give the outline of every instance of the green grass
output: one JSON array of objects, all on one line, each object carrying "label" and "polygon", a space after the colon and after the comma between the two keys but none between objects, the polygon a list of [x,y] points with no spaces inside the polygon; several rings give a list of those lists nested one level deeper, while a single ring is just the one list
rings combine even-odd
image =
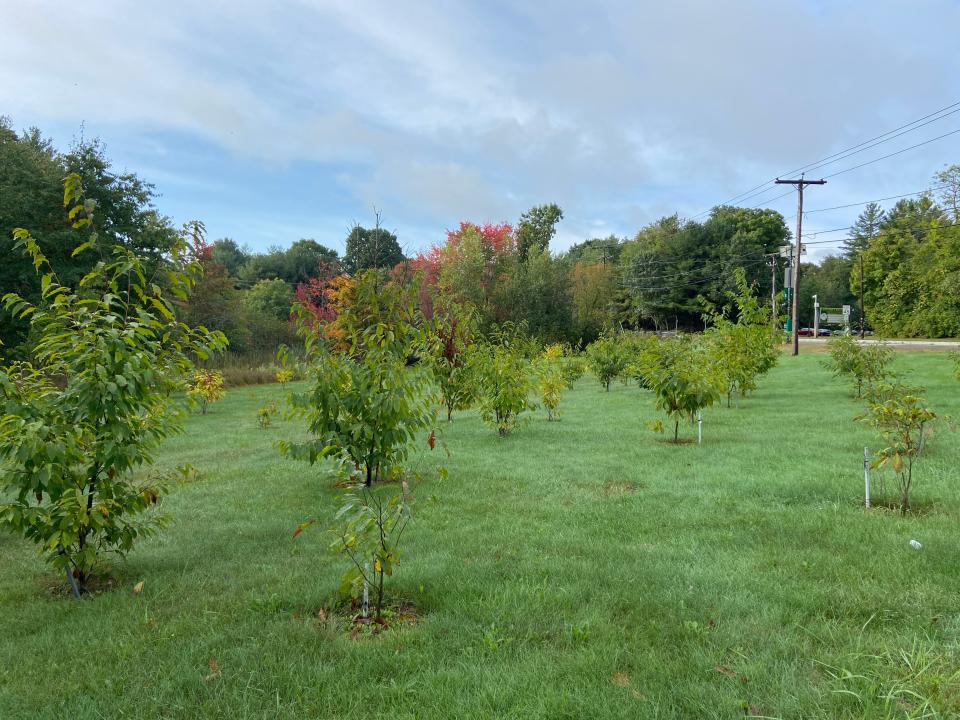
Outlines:
[{"label": "green grass", "polygon": [[[329,604],[344,564],[326,551],[330,540],[321,527],[337,508],[336,493],[322,470],[282,459],[271,444],[299,433],[296,423],[282,421],[266,432],[256,427],[256,408],[283,393],[278,386],[236,389],[165,447],[161,463],[194,463],[202,477],[165,499],[174,523],[119,564],[119,588],[78,602],[50,589],[62,585],[25,541],[0,533],[0,718],[731,718],[750,713],[781,718],[872,718],[920,716],[928,699],[944,718],[960,714],[960,486],[957,469],[960,435],[939,431],[918,463],[914,515],[862,510],[862,450],[872,432],[850,420],[861,407],[818,363],[822,356],[787,357],[737,409],[715,408],[704,416],[704,445],[672,446],[643,426],[655,415],[649,393],[615,382],[608,394],[586,377],[562,400],[562,422],[546,423],[544,411],[504,441],[470,413],[461,413],[443,432],[451,457],[424,449],[414,463],[429,478],[415,488],[415,523],[406,531],[403,563],[390,589],[419,608],[419,622],[372,637],[350,638],[341,622],[317,620],[316,609]],[[927,388],[937,411],[960,416],[960,391],[946,354],[901,353],[896,366]],[[297,523],[313,515],[322,522],[294,540]],[[442,463],[450,470],[444,481],[434,471]]]}]

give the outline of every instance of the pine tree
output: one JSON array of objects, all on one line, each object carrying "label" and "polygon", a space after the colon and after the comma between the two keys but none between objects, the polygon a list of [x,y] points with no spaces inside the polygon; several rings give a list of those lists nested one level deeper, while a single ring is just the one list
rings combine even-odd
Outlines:
[{"label": "pine tree", "polygon": [[847,238],[843,241],[844,256],[851,260],[857,258],[860,253],[867,248],[870,242],[879,232],[886,221],[886,215],[878,203],[869,203],[860,215]]}]

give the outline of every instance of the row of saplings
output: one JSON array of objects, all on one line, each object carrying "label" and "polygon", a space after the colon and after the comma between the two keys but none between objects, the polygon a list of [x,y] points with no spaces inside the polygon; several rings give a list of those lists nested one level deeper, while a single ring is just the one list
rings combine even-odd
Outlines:
[{"label": "row of saplings", "polygon": [[[708,313],[712,328],[701,336],[658,337],[631,333],[606,337],[589,346],[583,356],[556,344],[544,349],[520,327],[505,324],[481,337],[470,310],[440,293],[431,298],[429,319],[420,311],[417,288],[387,282],[377,272],[360,275],[341,296],[336,318],[320,327],[302,321],[300,328],[305,344],[306,387],[288,394],[289,409],[307,423],[309,440],[278,444],[285,455],[312,463],[332,458],[350,488],[332,526],[335,550],[347,558],[348,566],[340,590],[353,599],[355,621],[377,629],[385,623],[384,585],[399,563],[399,544],[410,517],[410,473],[405,460],[423,436],[432,450],[437,442],[437,406],[443,407],[448,422],[456,411],[476,406],[483,421],[495,428],[501,437],[510,434],[535,406],[530,395],[539,394],[551,421],[559,416],[560,395],[590,366],[607,388],[614,377],[635,377],[655,394],[657,405],[674,422],[673,437],[677,441],[681,419],[693,420],[701,410],[722,399],[754,390],[758,376],[772,368],[779,356],[778,341],[764,303],[760,303],[740,272],[737,276],[739,292],[730,295],[736,320],[713,308]],[[296,536],[316,521],[311,518],[296,528]]]},{"label": "row of saplings", "polygon": [[[877,430],[880,449],[873,454],[872,469],[889,467],[896,476],[899,493],[898,504],[902,515],[910,511],[910,492],[914,482],[914,467],[917,460],[924,454],[929,438],[940,420],[952,429],[952,420],[948,417],[940,418],[925,400],[925,388],[904,383],[890,368],[893,351],[885,344],[861,344],[849,335],[833,337],[828,343],[830,355],[825,364],[835,375],[849,380],[858,399],[865,401],[865,410],[854,418],[865,423]],[[953,355],[955,376],[960,381],[960,352]],[[865,505],[871,507],[870,487],[865,488]]]},{"label": "row of saplings", "polygon": [[[420,311],[417,288],[390,282],[376,271],[359,276],[341,298],[336,318],[320,326],[302,320],[307,382],[288,394],[289,409],[307,423],[307,441],[278,443],[283,454],[313,463],[325,459],[349,482],[344,501],[333,522],[334,549],[349,560],[341,590],[356,601],[358,622],[377,629],[389,621],[383,586],[399,563],[399,545],[410,516],[408,456],[418,442],[437,443],[437,401],[447,414],[472,405],[502,435],[507,435],[533,406],[529,397],[536,388],[551,418],[558,417],[561,392],[590,365],[606,385],[616,376],[633,375],[656,394],[658,406],[674,421],[674,439],[680,423],[726,395],[747,392],[776,359],[776,342],[766,317],[741,276],[735,321],[718,312],[709,312],[713,327],[701,337],[658,338],[635,335],[602,338],[581,356],[556,345],[543,350],[518,328],[508,326],[480,336],[469,309],[435,296],[429,319]],[[34,304],[13,293],[2,297],[6,310],[31,324],[31,355],[0,369],[0,467],[6,501],[0,507],[0,523],[36,543],[48,561],[63,571],[76,597],[94,588],[104,575],[106,554],[128,552],[138,539],[156,531],[168,518],[159,509],[160,498],[178,475],[150,472],[159,443],[183,427],[185,378],[195,378],[190,394],[204,404],[220,396],[216,374],[197,374],[193,365],[227,346],[223,334],[185,325],[176,318],[177,303],[188,296],[202,269],[181,242],[160,264],[122,247],[101,248],[94,230],[95,204],[83,198],[79,177],[70,175],[65,184],[65,205],[74,227],[86,236],[74,251],[100,257],[76,288],[61,281],[27,230],[14,231],[18,248],[29,254],[42,277],[42,299]],[[313,521],[295,528],[297,535]]]}]

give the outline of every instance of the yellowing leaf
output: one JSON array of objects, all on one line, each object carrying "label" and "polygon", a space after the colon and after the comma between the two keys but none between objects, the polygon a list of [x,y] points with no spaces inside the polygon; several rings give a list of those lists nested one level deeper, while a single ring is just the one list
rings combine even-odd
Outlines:
[{"label": "yellowing leaf", "polygon": [[141,580],[141,581],[135,584],[133,588],[133,593],[135,594],[139,594],[142,592],[144,585],[144,581]]}]

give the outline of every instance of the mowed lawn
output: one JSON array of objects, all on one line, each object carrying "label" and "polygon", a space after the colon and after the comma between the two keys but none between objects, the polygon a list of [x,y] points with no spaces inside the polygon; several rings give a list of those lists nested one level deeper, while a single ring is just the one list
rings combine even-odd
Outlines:
[{"label": "mowed lawn", "polygon": [[[960,436],[941,428],[916,466],[915,515],[863,509],[862,455],[874,432],[852,421],[862,405],[819,365],[823,356],[807,352],[798,359],[785,356],[752,397],[705,413],[703,446],[665,444],[644,425],[656,415],[650,393],[615,382],[608,394],[588,375],[563,397],[561,422],[547,422],[544,410],[505,440],[470,413],[459,413],[442,434],[451,456],[424,446],[413,462],[426,478],[415,487],[414,524],[405,532],[402,564],[389,589],[418,608],[419,621],[376,637],[353,637],[332,612],[322,621],[316,611],[331,604],[345,561],[330,554],[325,525],[339,505],[331,480],[322,470],[280,458],[273,443],[299,434],[298,423],[282,420],[266,431],[257,428],[255,409],[285,392],[278,386],[234,389],[205,416],[190,417],[186,433],[165,445],[161,465],[192,463],[201,478],[177,489],[163,502],[174,522],[118,564],[118,587],[78,603],[61,593],[62,578],[44,567],[30,544],[0,532],[0,718],[729,718],[752,715],[787,718],[873,718],[921,716],[927,698],[944,718],[960,715]],[[900,353],[895,365],[911,382],[926,385],[935,410],[960,418],[960,387],[945,353]],[[292,531],[308,516],[321,521],[295,540]]]}]

